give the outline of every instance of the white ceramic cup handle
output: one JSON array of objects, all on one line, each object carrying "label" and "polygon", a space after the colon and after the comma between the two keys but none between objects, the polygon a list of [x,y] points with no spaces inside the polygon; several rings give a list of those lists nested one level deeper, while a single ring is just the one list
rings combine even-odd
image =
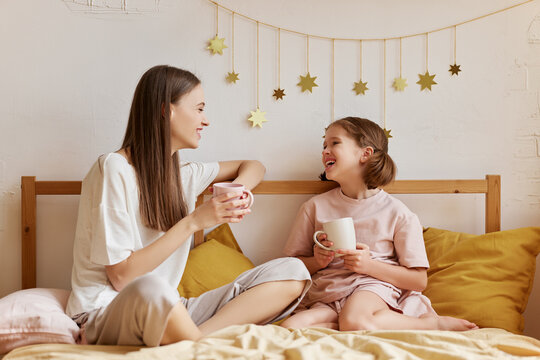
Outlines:
[{"label": "white ceramic cup handle", "polygon": [[244,194],[247,194],[248,198],[249,196],[250,201],[247,207],[245,208],[249,208],[253,205],[254,201],[254,197],[251,191],[246,189],[245,191],[244,189]]},{"label": "white ceramic cup handle", "polygon": [[314,233],[313,238],[314,241],[316,245],[326,250],[330,251],[334,251],[334,250],[323,245],[317,240],[317,236],[320,234],[324,234],[324,231],[318,231]]}]

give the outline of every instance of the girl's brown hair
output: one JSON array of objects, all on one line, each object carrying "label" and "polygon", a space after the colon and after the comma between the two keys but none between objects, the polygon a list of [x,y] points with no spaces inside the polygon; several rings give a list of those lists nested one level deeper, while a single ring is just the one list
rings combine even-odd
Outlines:
[{"label": "girl's brown hair", "polygon": [[122,147],[127,153],[130,161],[135,170],[139,187],[139,198],[141,218],[145,225],[156,230],[166,231],[188,214],[187,206],[183,195],[180,172],[179,156],[177,151],[171,157],[170,128],[170,103],[175,103],[200,84],[200,80],[191,72],[165,65],[160,65],[150,69],[143,74],[135,90]]},{"label": "girl's brown hair", "polygon": [[340,126],[355,140],[360,147],[372,147],[374,152],[370,157],[363,174],[365,183],[368,189],[374,189],[388,184],[394,180],[397,170],[396,165],[388,153],[388,139],[383,129],[375,123],[365,118],[353,117],[345,117],[330,124],[329,128],[333,126]]}]

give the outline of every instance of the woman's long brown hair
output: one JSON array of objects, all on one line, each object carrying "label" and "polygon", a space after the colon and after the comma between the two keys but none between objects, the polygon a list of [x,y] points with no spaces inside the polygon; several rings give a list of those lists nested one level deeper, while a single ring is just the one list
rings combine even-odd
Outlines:
[{"label": "woman's long brown hair", "polygon": [[188,214],[187,206],[183,195],[180,172],[179,156],[177,151],[171,157],[170,130],[170,105],[177,102],[184,95],[200,84],[200,80],[190,72],[170,66],[160,65],[150,69],[143,74],[135,90],[127,127],[122,146],[126,151],[130,161],[135,170],[139,187],[139,198],[141,218],[145,225],[156,230],[166,231]]}]

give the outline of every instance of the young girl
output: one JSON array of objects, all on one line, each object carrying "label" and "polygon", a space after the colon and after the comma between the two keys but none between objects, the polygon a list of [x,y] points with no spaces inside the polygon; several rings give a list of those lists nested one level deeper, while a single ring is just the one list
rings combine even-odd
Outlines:
[{"label": "young girl", "polygon": [[120,150],[100,157],[83,180],[74,248],[74,262],[72,276],[72,291],[66,311],[82,327],[87,343],[155,346],[187,339],[195,340],[211,332],[232,324],[265,323],[283,318],[293,310],[309,287],[310,277],[302,262],[293,258],[278,259],[259,266],[241,275],[232,283],[206,293],[197,298],[181,299],[176,290],[184,270],[194,232],[226,222],[237,223],[249,212],[247,199],[229,201],[235,194],[224,194],[214,197],[195,209],[196,197],[212,182],[231,180],[252,189],[263,179],[265,168],[257,161],[227,161],[216,163],[181,162],[178,150],[198,147],[202,131],[209,123],[204,113],[205,101],[200,81],[190,72],[168,66],[157,66],[150,69],[142,76],[135,91],[123,144]]},{"label": "young girl", "polygon": [[[429,300],[419,293],[426,287],[428,262],[422,236],[422,228],[416,215],[403,204],[380,188],[394,180],[396,168],[388,153],[388,142],[383,130],[373,122],[363,118],[348,117],[334,122],[326,129],[322,155],[326,178],[337,182],[340,186],[323,194],[313,197],[301,207],[283,252],[289,256],[295,256],[302,260],[312,275],[313,284],[293,316],[283,322],[282,326],[292,328],[315,326],[329,327],[341,330],[380,329],[433,329],[466,330],[476,328],[475,324],[464,320],[447,317],[438,317],[431,307]],[[357,242],[357,250],[347,250],[327,251],[313,244],[313,234],[322,228],[322,223],[344,217],[353,217]],[[333,244],[326,239],[326,234],[320,234],[318,240],[328,247]]]}]

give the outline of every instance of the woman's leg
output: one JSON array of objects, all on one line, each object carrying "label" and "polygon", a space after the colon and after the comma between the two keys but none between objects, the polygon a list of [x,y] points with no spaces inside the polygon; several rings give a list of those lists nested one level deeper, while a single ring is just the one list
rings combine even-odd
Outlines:
[{"label": "woman's leg", "polygon": [[251,323],[260,324],[265,323],[274,318],[278,315],[302,294],[306,284],[306,280],[286,280],[266,282],[252,287],[235,297],[216,312],[217,313],[198,327],[204,336],[212,332],[230,325]]},{"label": "woman's leg", "polygon": [[339,317],[339,328],[344,331],[351,330],[404,329],[446,330],[450,330],[461,331],[475,329],[476,325],[465,320],[449,317],[427,316],[417,318],[404,315],[390,309],[386,303],[375,293],[368,291],[358,291],[349,296]]},{"label": "woman's leg", "polygon": [[86,323],[82,326],[87,341],[91,344],[108,345],[137,345],[156,346],[185,339],[195,340],[201,337],[201,333],[186,311],[176,288],[171,287],[167,282],[155,275],[148,274],[134,280],[119,293],[107,307],[97,309],[89,314]]},{"label": "woman's leg", "polygon": [[194,323],[183,304],[179,302],[174,306],[169,315],[166,327],[161,338],[160,345],[165,345],[177,342],[183,340],[190,340],[197,341],[202,335],[200,330]]},{"label": "woman's leg", "polygon": [[204,335],[229,325],[251,323],[260,324],[278,321],[289,315],[298,304],[311,285],[311,277],[305,266],[298,258],[280,258],[269,261],[241,274],[231,283],[205,293],[198,297],[185,299],[185,304],[188,312],[195,324],[197,324]]},{"label": "woman's leg", "polygon": [[299,312],[286,319],[280,326],[293,329],[309,327],[320,327],[337,329],[338,314],[330,307],[316,307],[305,310]]}]

